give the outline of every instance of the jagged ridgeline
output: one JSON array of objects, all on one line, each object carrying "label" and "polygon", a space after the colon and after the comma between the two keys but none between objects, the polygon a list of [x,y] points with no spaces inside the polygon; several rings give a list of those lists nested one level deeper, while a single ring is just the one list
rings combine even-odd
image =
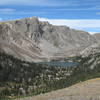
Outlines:
[{"label": "jagged ridgeline", "polygon": [[27,18],[10,21],[0,22],[0,51],[3,51],[14,56],[15,57],[22,59],[22,60],[38,62],[40,61],[56,59],[62,58],[66,58],[70,56],[72,56],[79,55],[81,51],[82,51],[89,46],[93,45],[96,43],[98,43],[97,39],[93,36],[91,35],[87,32],[79,30],[71,29],[70,27],[66,26],[58,26],[52,25],[47,22],[43,22],[38,20],[40,19],[33,17],[31,18]]},{"label": "jagged ridgeline", "polygon": [[100,77],[100,53],[95,53],[93,56],[92,54],[87,57],[74,57],[69,59],[73,61],[80,63],[76,66],[72,67],[54,67],[43,64],[34,63],[30,63],[25,61],[22,61],[17,59],[12,56],[2,53],[0,53],[0,99],[3,100],[4,97],[10,97],[10,98],[18,96],[36,95],[38,94],[47,92],[63,88],[70,86],[81,81],[97,77]]}]

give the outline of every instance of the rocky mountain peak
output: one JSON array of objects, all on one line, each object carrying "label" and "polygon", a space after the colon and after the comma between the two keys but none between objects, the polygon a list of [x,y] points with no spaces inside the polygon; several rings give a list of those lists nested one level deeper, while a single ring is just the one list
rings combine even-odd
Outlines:
[{"label": "rocky mountain peak", "polygon": [[0,24],[0,49],[1,49],[7,53],[9,53],[15,56],[24,60],[33,61],[39,61],[43,60],[50,59],[67,58],[66,57],[79,54],[79,52],[85,49],[85,48],[94,44],[98,42],[97,41],[93,36],[86,32],[78,30],[72,29],[66,26],[56,26],[52,25],[47,22],[43,22],[38,20],[38,18],[34,17],[30,18],[18,19],[17,20],[2,22]]}]

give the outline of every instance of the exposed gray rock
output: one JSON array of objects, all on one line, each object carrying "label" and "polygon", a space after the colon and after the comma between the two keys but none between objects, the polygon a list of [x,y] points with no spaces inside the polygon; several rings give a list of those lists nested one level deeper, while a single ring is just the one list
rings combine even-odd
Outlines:
[{"label": "exposed gray rock", "polygon": [[92,36],[94,36],[99,43],[100,41],[100,33],[96,33]]},{"label": "exposed gray rock", "polygon": [[24,60],[31,61],[39,61],[49,59],[53,59],[62,58],[70,56],[78,55],[80,51],[84,50],[85,48],[94,44],[98,42],[97,41],[93,36],[86,32],[78,30],[70,29],[69,27],[65,26],[56,26],[52,25],[47,22],[42,22],[37,19],[38,18],[33,17],[32,18],[18,19],[18,20],[2,22],[0,24],[0,50],[15,56]]},{"label": "exposed gray rock", "polygon": [[97,44],[94,44],[90,46],[85,49],[80,53],[83,57],[87,57],[92,54],[92,55],[96,53],[100,53],[100,44],[99,43],[95,43]]},{"label": "exposed gray rock", "polygon": [[25,96],[26,94],[25,90],[23,88],[19,88],[19,92],[20,94]]}]

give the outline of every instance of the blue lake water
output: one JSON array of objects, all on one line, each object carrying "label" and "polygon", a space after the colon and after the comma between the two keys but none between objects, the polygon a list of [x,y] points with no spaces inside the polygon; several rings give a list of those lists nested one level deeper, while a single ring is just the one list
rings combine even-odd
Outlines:
[{"label": "blue lake water", "polygon": [[77,65],[77,63],[71,62],[64,62],[56,61],[53,61],[49,62],[39,62],[42,64],[46,64],[52,66],[61,67],[59,66],[64,67],[69,67]]}]

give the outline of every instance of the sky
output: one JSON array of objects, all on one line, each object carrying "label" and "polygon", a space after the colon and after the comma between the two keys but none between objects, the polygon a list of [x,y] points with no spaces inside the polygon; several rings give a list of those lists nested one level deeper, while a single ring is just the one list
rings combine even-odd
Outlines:
[{"label": "sky", "polygon": [[40,20],[44,21],[48,21],[52,24],[57,25],[66,25],[72,28],[78,29],[90,32],[92,34],[98,32],[100,32],[100,0],[0,0],[0,21],[16,19],[28,17],[32,17],[35,16],[39,18]]}]

